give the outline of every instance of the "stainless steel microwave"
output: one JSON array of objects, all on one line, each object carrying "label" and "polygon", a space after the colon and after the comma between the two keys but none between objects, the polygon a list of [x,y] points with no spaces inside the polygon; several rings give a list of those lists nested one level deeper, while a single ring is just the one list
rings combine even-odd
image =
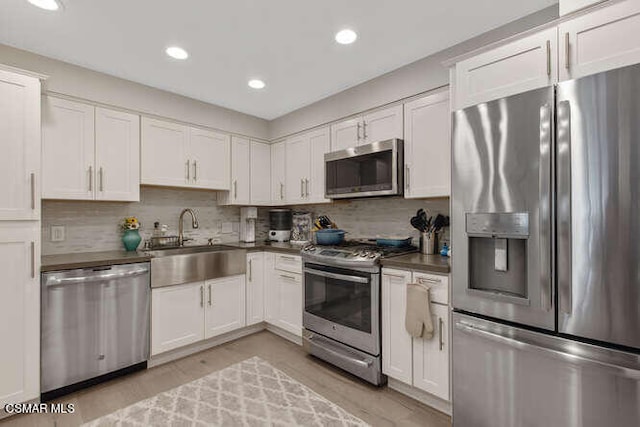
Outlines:
[{"label": "stainless steel microwave", "polygon": [[403,147],[403,141],[398,139],[393,139],[350,148],[325,154],[325,197],[330,199],[403,195],[404,184],[403,177],[404,152]]}]

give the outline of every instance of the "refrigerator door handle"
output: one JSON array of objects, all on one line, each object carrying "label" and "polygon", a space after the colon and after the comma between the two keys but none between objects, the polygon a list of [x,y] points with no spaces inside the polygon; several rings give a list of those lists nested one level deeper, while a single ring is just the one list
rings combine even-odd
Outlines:
[{"label": "refrigerator door handle", "polygon": [[557,252],[559,307],[561,313],[572,314],[572,252],[571,229],[571,110],[569,101],[559,101],[557,108],[557,171],[556,177],[557,183]]},{"label": "refrigerator door handle", "polygon": [[557,349],[541,346],[512,338],[488,331],[473,324],[465,321],[457,321],[454,326],[459,331],[487,339],[512,347],[525,351],[533,352],[561,360],[574,365],[593,367],[606,370],[616,375],[632,378],[636,380],[640,380],[640,370],[603,361],[573,353],[565,352]]},{"label": "refrigerator door handle", "polygon": [[551,263],[551,160],[552,138],[553,131],[552,126],[552,110],[550,104],[545,104],[540,109],[540,152],[539,175],[539,191],[540,195],[539,210],[539,249],[541,304],[543,309],[549,311],[552,306]]}]

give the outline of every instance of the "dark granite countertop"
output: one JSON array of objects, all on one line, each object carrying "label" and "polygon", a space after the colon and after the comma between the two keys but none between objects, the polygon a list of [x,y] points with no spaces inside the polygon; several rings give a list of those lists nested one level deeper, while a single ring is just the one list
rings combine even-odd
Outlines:
[{"label": "dark granite countertop", "polygon": [[[44,255],[41,259],[41,272],[96,267],[108,265],[126,264],[149,261],[152,257],[144,251],[131,252],[121,251],[104,251],[100,252],[89,252],[51,255]],[[293,245],[287,242],[283,243],[276,242],[268,243],[264,242],[250,243],[239,242],[235,243],[222,243],[223,246],[247,250],[249,252],[268,251],[299,255],[301,249],[301,245]]]},{"label": "dark granite countertop", "polygon": [[102,252],[90,252],[63,254],[42,256],[41,261],[41,272],[95,267],[108,265],[123,264],[127,264],[150,261],[151,257],[143,252],[108,251]]},{"label": "dark granite countertop", "polygon": [[450,271],[449,258],[438,255],[426,255],[419,253],[411,253],[404,255],[396,256],[388,258],[382,260],[382,266],[385,267],[421,271],[429,273],[444,274],[449,274]]}]

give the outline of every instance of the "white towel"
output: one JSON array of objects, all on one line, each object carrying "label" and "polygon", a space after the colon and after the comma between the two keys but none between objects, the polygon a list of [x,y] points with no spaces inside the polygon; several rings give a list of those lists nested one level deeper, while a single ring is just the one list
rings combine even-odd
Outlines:
[{"label": "white towel", "polygon": [[430,293],[429,288],[423,285],[411,283],[407,285],[407,297],[405,323],[405,327],[408,333],[413,337],[417,338],[432,339],[434,331],[430,308]]}]

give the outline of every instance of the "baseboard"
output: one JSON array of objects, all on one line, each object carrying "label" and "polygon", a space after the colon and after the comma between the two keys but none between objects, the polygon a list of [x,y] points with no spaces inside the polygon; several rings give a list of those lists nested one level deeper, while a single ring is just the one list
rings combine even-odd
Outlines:
[{"label": "baseboard", "polygon": [[186,357],[191,355],[220,345],[261,331],[266,329],[266,324],[262,322],[257,324],[253,325],[202,341],[183,347],[153,356],[149,360],[147,364],[149,368],[157,366]]},{"label": "baseboard", "polygon": [[426,405],[450,416],[452,415],[452,406],[451,402],[442,399],[424,391],[416,388],[392,378],[388,378],[388,387],[412,398]]},{"label": "baseboard", "polygon": [[267,323],[266,328],[268,331],[273,333],[298,345],[302,346],[302,337],[294,334],[288,331],[282,329],[274,325]]}]

